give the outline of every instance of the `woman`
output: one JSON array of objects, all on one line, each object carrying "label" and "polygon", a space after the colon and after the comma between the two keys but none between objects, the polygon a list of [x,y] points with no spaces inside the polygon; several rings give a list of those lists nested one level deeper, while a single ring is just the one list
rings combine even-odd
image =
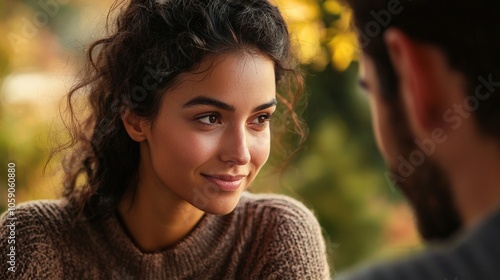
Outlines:
[{"label": "woman", "polygon": [[[72,90],[68,97],[73,123],[73,154],[65,164],[67,177],[64,198],[58,201],[41,201],[24,204],[16,210],[16,271],[6,273],[7,279],[316,279],[327,279],[329,274],[320,227],[312,214],[301,204],[287,197],[274,195],[256,195],[244,192],[267,160],[270,152],[270,120],[280,100],[300,129],[293,107],[300,95],[290,88],[300,88],[301,76],[294,67],[286,25],[278,10],[265,0],[243,0],[233,1],[211,0],[147,1],[133,0],[119,13],[115,31],[108,37],[93,44],[89,52],[90,68],[83,81]],[[74,106],[81,92],[87,92],[90,110],[84,122],[78,123]],[[1,226],[2,241],[8,234],[7,230]],[[1,261],[2,273],[7,272],[6,261]],[[276,95],[276,84],[281,86],[282,95]],[[3,241],[1,248],[5,253],[7,244]],[[290,83],[299,81],[298,87]]]}]

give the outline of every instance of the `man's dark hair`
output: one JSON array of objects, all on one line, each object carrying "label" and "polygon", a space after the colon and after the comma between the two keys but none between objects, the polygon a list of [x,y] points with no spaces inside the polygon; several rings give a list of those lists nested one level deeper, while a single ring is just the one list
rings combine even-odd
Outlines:
[{"label": "man's dark hair", "polygon": [[[355,24],[358,31],[363,52],[369,56],[375,64],[381,87],[382,94],[388,102],[395,102],[398,98],[398,82],[383,40],[384,31],[392,27],[396,27],[413,39],[420,42],[434,45],[443,51],[450,67],[462,73],[467,81],[467,94],[474,95],[479,84],[483,81],[500,81],[500,22],[498,18],[498,1],[489,0],[465,1],[459,0],[344,0],[353,10]],[[489,135],[500,138],[500,93],[494,91],[492,86],[481,88],[481,94],[491,93],[486,101],[482,101],[479,107],[474,113],[480,128]]]}]

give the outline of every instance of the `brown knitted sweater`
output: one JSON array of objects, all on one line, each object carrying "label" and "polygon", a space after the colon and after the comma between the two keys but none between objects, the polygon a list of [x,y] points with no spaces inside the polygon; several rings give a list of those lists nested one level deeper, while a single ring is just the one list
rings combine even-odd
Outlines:
[{"label": "brown knitted sweater", "polygon": [[[7,219],[8,215],[1,217],[0,238],[0,279],[209,279],[328,279],[329,273],[324,243],[319,225],[312,213],[298,202],[287,197],[278,195],[259,195],[244,193],[237,207],[232,213],[222,216],[206,214],[188,236],[171,248],[156,253],[142,253],[130,239],[116,215],[93,221],[79,221],[73,226],[74,217],[71,204],[66,200],[30,202],[18,205],[15,212],[15,245],[8,244],[8,237],[12,232],[8,225],[13,221]],[[11,246],[15,246],[15,273],[8,270],[12,263],[8,263]]]}]

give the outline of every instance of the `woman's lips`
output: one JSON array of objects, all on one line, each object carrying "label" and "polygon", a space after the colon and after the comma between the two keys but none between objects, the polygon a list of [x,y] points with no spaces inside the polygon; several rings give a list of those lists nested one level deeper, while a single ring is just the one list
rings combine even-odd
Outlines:
[{"label": "woman's lips", "polygon": [[220,190],[232,192],[237,190],[241,184],[243,178],[247,176],[243,175],[212,175],[202,174],[207,180],[215,184]]}]

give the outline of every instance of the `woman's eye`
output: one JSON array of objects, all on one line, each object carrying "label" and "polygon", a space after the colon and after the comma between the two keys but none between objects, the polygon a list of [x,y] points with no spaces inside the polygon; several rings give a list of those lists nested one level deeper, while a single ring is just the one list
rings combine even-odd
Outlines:
[{"label": "woman's eye", "polygon": [[220,124],[221,122],[219,115],[215,114],[211,114],[209,115],[202,116],[196,119],[198,120],[198,121],[206,125],[209,125]]},{"label": "woman's eye", "polygon": [[272,116],[268,114],[258,115],[255,119],[253,119],[251,123],[255,124],[262,125],[266,124],[266,122],[270,121],[270,120]]}]

